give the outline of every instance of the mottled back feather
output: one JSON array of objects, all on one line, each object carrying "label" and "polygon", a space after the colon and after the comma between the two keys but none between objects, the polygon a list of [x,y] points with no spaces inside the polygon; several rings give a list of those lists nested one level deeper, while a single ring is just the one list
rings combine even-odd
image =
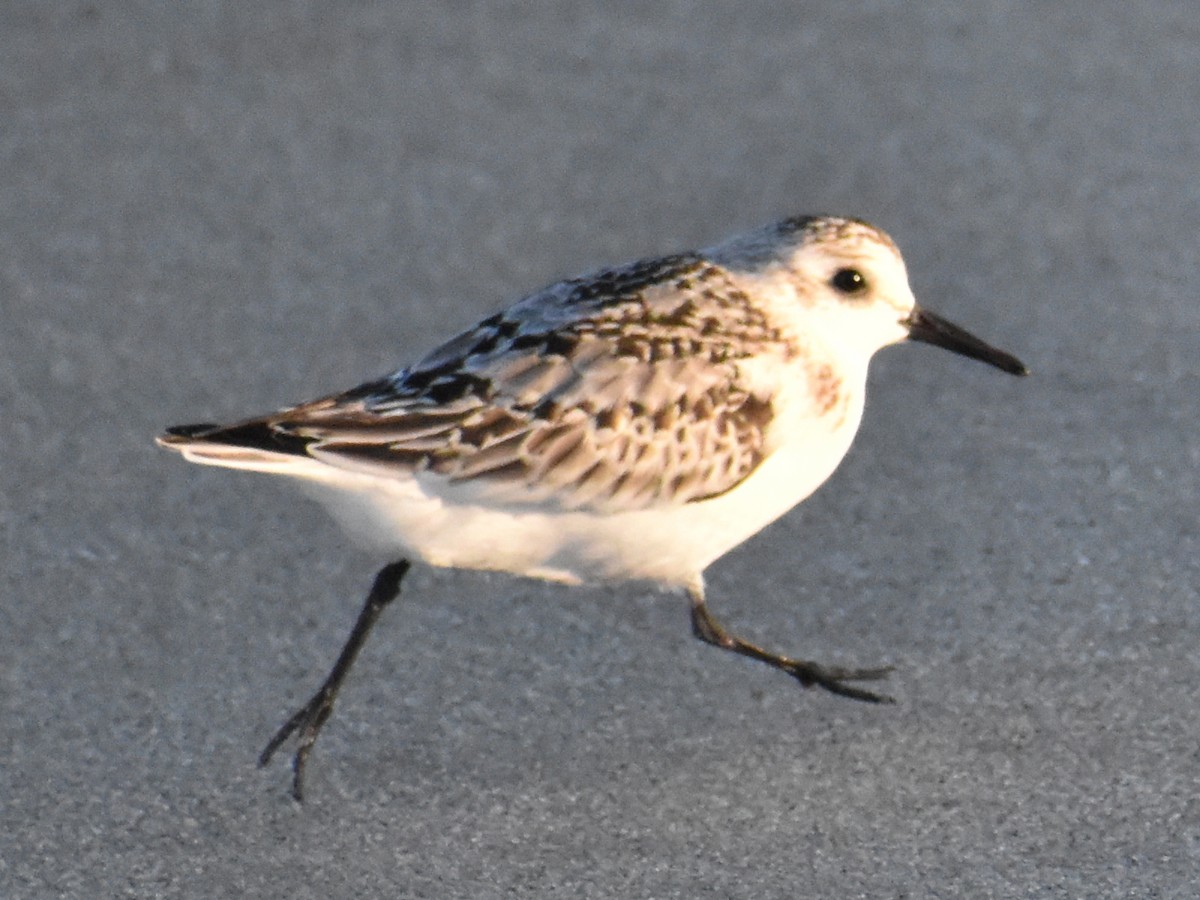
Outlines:
[{"label": "mottled back feather", "polygon": [[724,270],[694,253],[639,262],[553,285],[449,340],[416,365],[342,394],[299,406],[253,423],[278,436],[272,441],[335,465],[428,473],[480,490],[489,500],[608,511],[685,503],[725,493],[746,478],[762,460],[765,430],[773,415],[769,398],[755,396],[740,379],[737,362],[780,342],[780,337]]}]

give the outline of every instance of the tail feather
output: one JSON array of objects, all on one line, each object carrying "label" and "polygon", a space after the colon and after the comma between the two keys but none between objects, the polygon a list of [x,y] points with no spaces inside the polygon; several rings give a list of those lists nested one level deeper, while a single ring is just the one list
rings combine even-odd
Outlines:
[{"label": "tail feather", "polygon": [[259,418],[227,426],[206,423],[171,427],[155,439],[159,445],[179,452],[191,462],[257,471],[296,474],[307,463],[318,465],[306,451],[311,439],[299,437],[274,427],[270,419]]}]

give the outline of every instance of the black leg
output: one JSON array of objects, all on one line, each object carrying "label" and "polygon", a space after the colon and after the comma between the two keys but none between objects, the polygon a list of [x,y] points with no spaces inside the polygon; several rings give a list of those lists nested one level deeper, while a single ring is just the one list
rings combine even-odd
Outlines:
[{"label": "black leg", "polygon": [[826,667],[809,661],[799,660],[771,653],[728,632],[713,617],[706,606],[702,588],[694,587],[688,590],[692,603],[691,613],[693,634],[698,638],[710,644],[760,661],[781,670],[794,677],[805,687],[817,686],[837,695],[874,703],[894,703],[893,698],[850,685],[845,682],[878,680],[886,677],[892,668],[847,669],[838,667]]},{"label": "black leg", "polygon": [[303,775],[306,762],[320,731],[332,712],[336,697],[371,629],[386,606],[398,596],[401,581],[411,565],[406,559],[384,566],[377,574],[372,588],[349,636],[335,664],[321,687],[306,704],[282,725],[261,753],[258,762],[259,766],[265,766],[282,743],[294,732],[298,732],[297,749],[293,758],[293,777],[292,794],[296,801],[303,801]]}]

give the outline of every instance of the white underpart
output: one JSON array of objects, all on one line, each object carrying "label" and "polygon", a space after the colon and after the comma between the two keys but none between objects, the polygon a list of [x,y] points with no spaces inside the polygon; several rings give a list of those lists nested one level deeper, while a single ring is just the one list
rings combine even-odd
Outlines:
[{"label": "white underpart", "polygon": [[277,456],[240,464],[224,455],[185,450],[190,461],[290,475],[306,493],[327,507],[342,527],[362,545],[395,556],[415,557],[434,566],[493,570],[569,583],[646,579],[670,586],[695,585],[708,565],[802,501],[827,480],[846,453],[862,418],[866,364],[842,370],[844,389],[840,404],[826,416],[814,416],[804,377],[798,372],[791,386],[782,385],[774,398],[778,412],[770,434],[771,453],[748,478],[729,492],[708,500],[619,513],[573,512],[470,502],[473,492],[436,476],[384,477],[323,464],[313,459]]}]

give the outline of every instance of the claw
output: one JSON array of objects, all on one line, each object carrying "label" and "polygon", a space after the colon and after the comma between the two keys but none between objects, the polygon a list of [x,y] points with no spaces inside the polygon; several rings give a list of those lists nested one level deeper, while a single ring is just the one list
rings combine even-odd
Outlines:
[{"label": "claw", "polygon": [[297,802],[303,802],[303,776],[308,757],[321,729],[333,711],[334,696],[324,687],[281,726],[260,754],[257,765],[261,768],[267,765],[277,749],[295,732],[299,731],[297,748],[292,761],[293,776],[292,795]]},{"label": "claw", "polygon": [[291,736],[298,732],[297,748],[292,759],[292,796],[298,802],[303,802],[303,779],[305,767],[313,746],[321,730],[332,713],[337,694],[372,627],[386,605],[398,596],[401,581],[410,566],[407,561],[401,560],[384,567],[379,571],[361,612],[333,668],[318,691],[278,729],[259,756],[258,766],[266,766],[280,746]]},{"label": "claw", "polygon": [[729,633],[710,613],[704,601],[702,586],[691,587],[693,635],[705,642],[759,661],[786,672],[806,687],[819,687],[833,694],[866,702],[886,704],[896,703],[892,697],[847,684],[846,682],[882,680],[894,670],[891,666],[855,669],[823,666],[814,662],[794,659],[770,652],[752,643]]}]

